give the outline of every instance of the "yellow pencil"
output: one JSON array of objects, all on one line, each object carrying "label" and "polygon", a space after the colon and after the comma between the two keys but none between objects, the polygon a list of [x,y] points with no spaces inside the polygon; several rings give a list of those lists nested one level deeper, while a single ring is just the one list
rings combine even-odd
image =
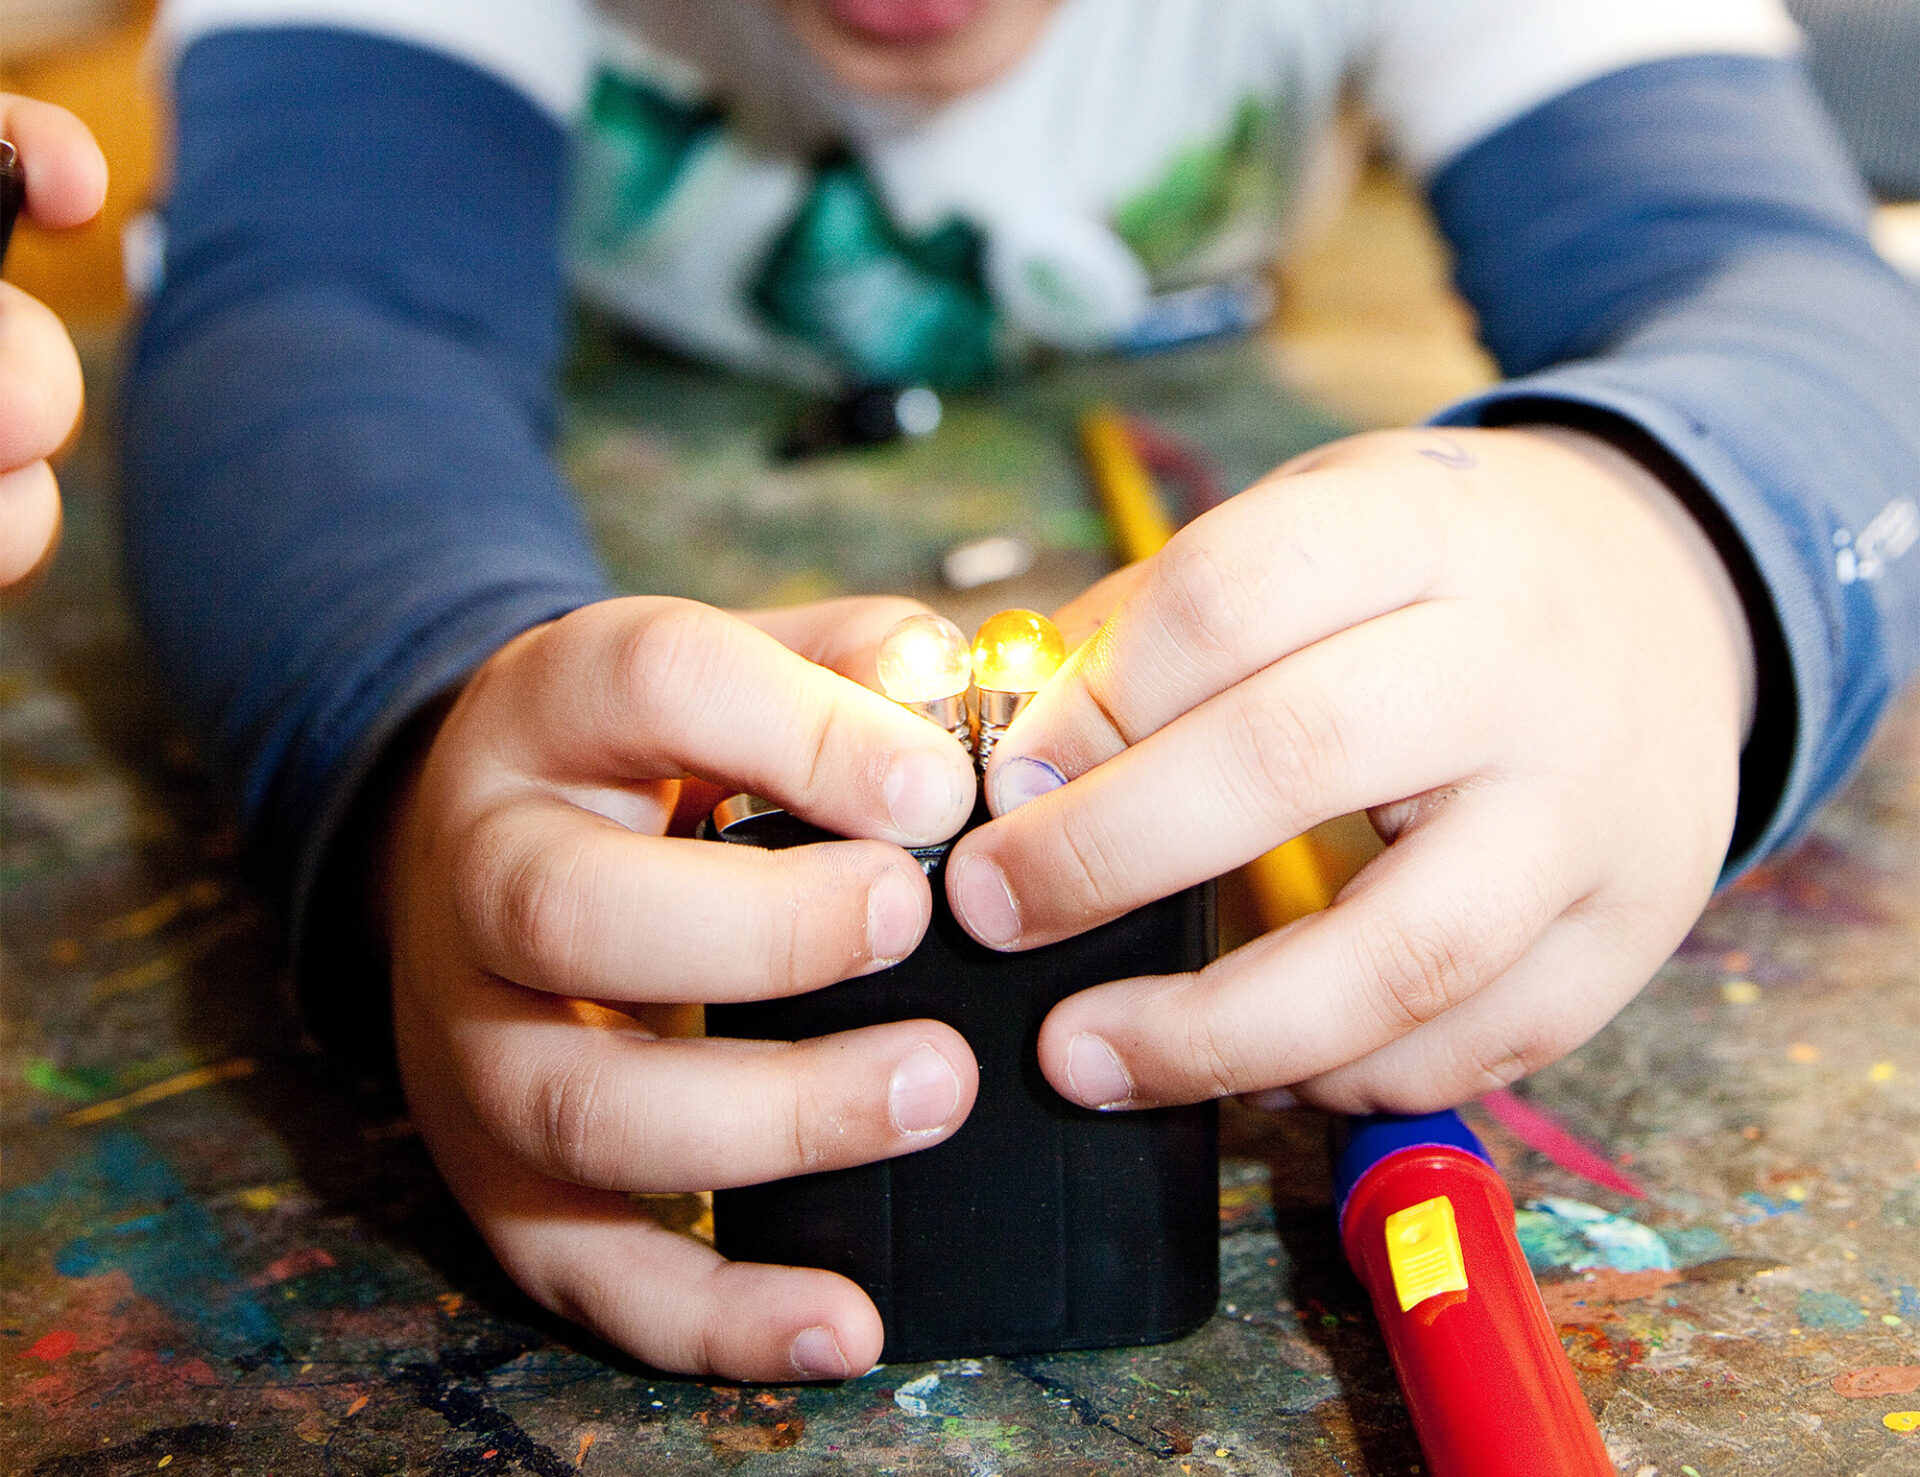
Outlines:
[{"label": "yellow pencil", "polygon": [[1175,530],[1149,472],[1134,451],[1124,421],[1117,411],[1103,407],[1085,413],[1079,426],[1084,453],[1121,557],[1129,564],[1152,556],[1171,538]]},{"label": "yellow pencil", "polygon": [[[1134,451],[1123,417],[1109,406],[1088,411],[1079,422],[1083,452],[1122,558],[1130,563],[1152,556],[1173,536],[1174,528],[1149,472]],[[1248,863],[1245,869],[1263,923],[1271,929],[1325,907],[1333,897],[1312,840],[1304,833]]]}]

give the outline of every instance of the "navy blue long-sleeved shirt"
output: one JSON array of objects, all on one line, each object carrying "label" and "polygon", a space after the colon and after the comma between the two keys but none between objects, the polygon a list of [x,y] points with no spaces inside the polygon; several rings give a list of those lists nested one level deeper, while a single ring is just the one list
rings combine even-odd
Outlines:
[{"label": "navy blue long-sleeved shirt", "polygon": [[[563,296],[557,239],[567,140],[552,118],[492,76],[403,43],[350,32],[290,28],[217,33],[194,42],[177,66],[178,148],[164,283],[147,316],[127,385],[125,438],[130,554],[138,598],[168,677],[236,780],[246,828],[276,890],[300,909],[375,761],[409,718],[526,627],[610,593],[548,451]],[[1633,65],[1548,100],[1456,154],[1430,182],[1464,289],[1509,380],[1438,417],[1445,424],[1563,421],[1609,434],[1675,485],[1714,536],[1745,596],[1761,662],[1761,707],[1744,774],[1733,868],[1790,838],[1853,764],[1877,716],[1920,652],[1920,295],[1867,247],[1864,197],[1793,62],[1707,55]]]}]

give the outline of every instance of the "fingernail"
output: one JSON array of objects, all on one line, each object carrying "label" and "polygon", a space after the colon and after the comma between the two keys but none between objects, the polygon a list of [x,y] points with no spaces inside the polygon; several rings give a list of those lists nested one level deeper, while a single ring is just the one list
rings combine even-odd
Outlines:
[{"label": "fingernail", "polygon": [[961,921],[978,940],[992,947],[1003,948],[1017,942],[1021,929],[1017,907],[1000,868],[987,857],[966,854],[955,864],[952,891],[952,901]]},{"label": "fingernail", "polygon": [[876,878],[870,889],[867,912],[867,944],[874,968],[889,966],[905,957],[915,947],[927,920],[924,887],[898,867],[890,867]]},{"label": "fingernail", "polygon": [[993,814],[1003,816],[1028,802],[1063,786],[1066,782],[1060,771],[1046,761],[1028,756],[1018,756],[1005,761],[997,771],[993,780],[991,797]]},{"label": "fingernail", "polygon": [[960,1101],[960,1083],[950,1064],[929,1044],[921,1043],[894,1068],[889,1087],[889,1112],[896,1129],[903,1134],[923,1134],[943,1128],[952,1117]]},{"label": "fingernail", "polygon": [[1123,1107],[1133,1098],[1133,1084],[1118,1056],[1104,1040],[1092,1034],[1082,1033],[1071,1039],[1067,1055],[1067,1077],[1073,1096],[1085,1106],[1101,1109]]},{"label": "fingernail", "polygon": [[795,1336],[790,1345],[790,1362],[796,1374],[807,1379],[846,1379],[854,1372],[839,1345],[836,1337],[830,1326],[820,1325],[805,1329]]},{"label": "fingernail", "polygon": [[1281,1086],[1243,1095],[1242,1101],[1258,1109],[1273,1112],[1283,1111],[1298,1106],[1298,1099],[1291,1091]]},{"label": "fingernail", "polygon": [[956,786],[955,772],[959,766],[943,762],[936,754],[922,750],[904,752],[895,758],[883,782],[883,793],[893,825],[903,839],[916,845],[940,840],[951,829],[950,820],[965,801]]}]

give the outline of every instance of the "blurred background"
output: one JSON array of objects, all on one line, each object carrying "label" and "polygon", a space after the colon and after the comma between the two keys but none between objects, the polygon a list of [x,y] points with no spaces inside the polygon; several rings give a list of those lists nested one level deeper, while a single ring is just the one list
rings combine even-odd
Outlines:
[{"label": "blurred background", "polygon": [[[1286,379],[1342,419],[1363,426],[1407,423],[1484,384],[1493,369],[1475,343],[1471,315],[1449,290],[1446,257],[1415,190],[1372,157],[1364,127],[1355,122],[1336,143],[1314,207],[1291,259],[1277,268],[1279,308],[1267,338]],[[155,0],[4,0],[5,24],[0,33],[0,88],[45,98],[71,108],[91,126],[112,164],[112,189],[100,220],[55,242],[24,224],[17,233],[5,275],[61,312],[85,346],[96,347],[119,326],[128,306],[128,266],[138,281],[155,239],[142,220],[163,189],[160,170],[165,124],[164,99],[147,46]],[[1813,75],[1880,199],[1875,240],[1888,259],[1920,278],[1920,0],[1787,0],[1810,38]]]}]

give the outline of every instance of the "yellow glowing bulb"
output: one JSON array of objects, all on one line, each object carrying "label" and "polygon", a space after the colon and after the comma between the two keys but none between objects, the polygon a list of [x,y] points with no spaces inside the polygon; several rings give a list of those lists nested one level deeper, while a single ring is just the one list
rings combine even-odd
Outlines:
[{"label": "yellow glowing bulb", "polygon": [[910,616],[896,624],[883,639],[878,650],[878,676],[883,693],[893,701],[904,704],[933,703],[965,693],[971,678],[970,652],[962,631],[950,621],[931,612]]},{"label": "yellow glowing bulb", "polygon": [[1034,693],[1057,671],[1067,656],[1064,641],[1053,622],[1031,610],[1013,609],[994,614],[981,627],[974,640],[972,655],[973,680],[985,692]]}]

